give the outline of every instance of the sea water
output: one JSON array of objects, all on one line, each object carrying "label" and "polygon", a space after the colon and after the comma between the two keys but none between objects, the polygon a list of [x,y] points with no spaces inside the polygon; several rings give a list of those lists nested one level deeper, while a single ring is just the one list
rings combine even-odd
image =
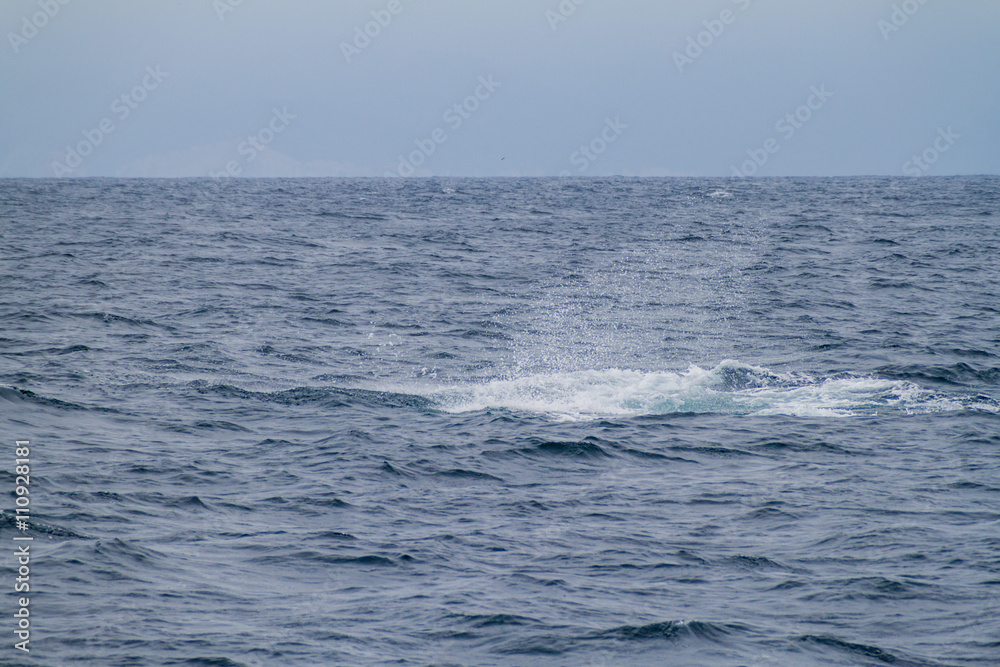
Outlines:
[{"label": "sea water", "polygon": [[[40,665],[995,665],[1000,663],[1000,178],[847,178],[833,179],[0,180],[0,406],[4,503],[0,534],[6,603],[0,630],[13,645],[17,536],[31,537],[31,655],[5,647],[0,663]],[[15,440],[31,441],[30,526],[18,526],[15,501]]]}]

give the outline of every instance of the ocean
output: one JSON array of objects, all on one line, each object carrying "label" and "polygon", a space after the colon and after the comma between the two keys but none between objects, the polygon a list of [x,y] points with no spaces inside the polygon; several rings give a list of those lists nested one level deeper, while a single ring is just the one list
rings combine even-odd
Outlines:
[{"label": "ocean", "polygon": [[[1000,177],[955,178],[702,179],[0,180],[0,409],[3,509],[0,525],[4,595],[0,665],[124,665],[983,666],[1000,664]],[[18,602],[16,546],[30,544],[30,602]],[[30,483],[16,480],[17,440],[30,442]],[[19,608],[30,609],[30,654],[16,647]]]}]

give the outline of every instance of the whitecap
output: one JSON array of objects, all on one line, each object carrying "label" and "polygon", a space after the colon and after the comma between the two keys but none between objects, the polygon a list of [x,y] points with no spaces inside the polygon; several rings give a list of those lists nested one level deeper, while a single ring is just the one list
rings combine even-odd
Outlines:
[{"label": "whitecap", "polygon": [[605,418],[680,413],[704,413],[842,418],[891,412],[920,413],[974,409],[998,412],[997,406],[981,402],[972,406],[968,400],[935,392],[910,382],[865,375],[842,375],[827,377],[798,373],[781,373],[727,359],[709,370],[692,364],[686,371],[645,372],[613,368],[609,369],[546,373],[426,389],[420,393],[441,411],[457,413],[495,409],[543,415],[554,419],[575,421]]}]

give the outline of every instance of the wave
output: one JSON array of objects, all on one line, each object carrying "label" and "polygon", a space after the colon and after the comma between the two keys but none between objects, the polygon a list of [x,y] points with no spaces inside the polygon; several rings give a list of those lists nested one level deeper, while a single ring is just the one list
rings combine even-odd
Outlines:
[{"label": "wave", "polygon": [[691,620],[683,621],[668,621],[639,626],[621,626],[596,634],[596,637],[623,640],[679,639],[690,638],[720,642],[735,631],[742,632],[748,630],[745,626],[733,624],[725,624]]},{"label": "wave", "polygon": [[7,401],[13,403],[23,403],[54,408],[62,410],[87,411],[92,411],[110,413],[118,413],[118,409],[99,406],[91,406],[74,403],[44,396],[29,390],[7,385],[0,385],[0,401]]},{"label": "wave", "polygon": [[709,370],[693,365],[685,372],[645,372],[617,369],[559,372],[430,389],[421,394],[430,400],[435,408],[454,413],[495,410],[538,414],[562,420],[583,420],[619,417],[689,413],[708,413],[750,415],[780,415],[806,417],[844,417],[877,415],[887,413],[923,413],[964,410],[975,410],[1000,414],[1000,402],[985,396],[955,396],[932,391],[906,380],[854,375],[826,377],[797,373],[779,373],[727,359]]}]

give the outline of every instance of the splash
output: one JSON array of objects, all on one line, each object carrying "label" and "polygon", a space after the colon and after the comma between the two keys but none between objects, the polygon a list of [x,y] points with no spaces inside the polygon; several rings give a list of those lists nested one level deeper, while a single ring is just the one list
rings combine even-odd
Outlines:
[{"label": "splash", "polygon": [[888,412],[921,413],[970,409],[1000,412],[996,401],[983,397],[978,399],[946,396],[905,381],[866,376],[819,377],[805,374],[779,373],[727,359],[711,370],[692,365],[686,372],[643,372],[615,369],[540,374],[476,384],[454,385],[436,389],[424,394],[438,409],[455,413],[494,409],[537,414],[560,420],[585,420],[612,417],[688,413],[709,413],[747,415],[782,415],[808,417],[845,417],[882,414]]}]

